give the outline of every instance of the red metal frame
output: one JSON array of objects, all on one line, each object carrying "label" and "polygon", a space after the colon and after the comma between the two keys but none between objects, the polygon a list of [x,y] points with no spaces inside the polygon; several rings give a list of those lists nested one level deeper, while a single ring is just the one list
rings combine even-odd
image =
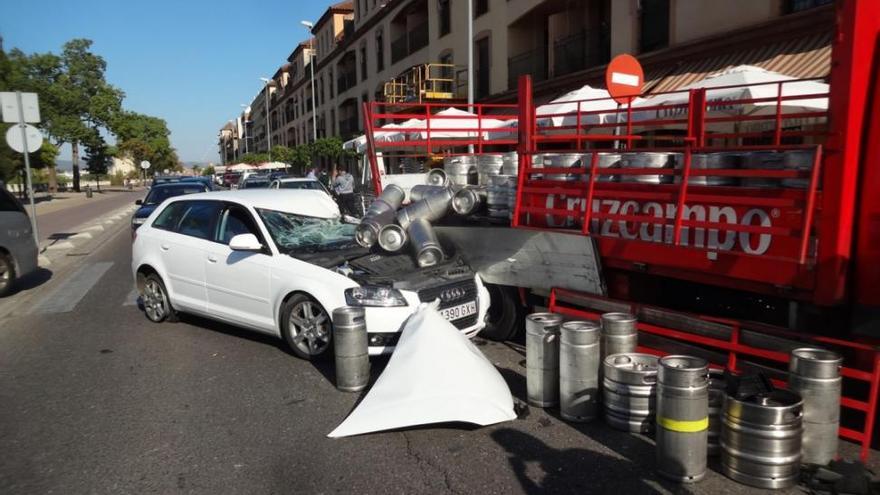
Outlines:
[{"label": "red metal frame", "polygon": [[[790,338],[820,346],[831,346],[854,353],[868,353],[871,357],[870,369],[856,368],[845,361],[840,373],[845,379],[863,382],[869,384],[869,391],[866,398],[842,396],[841,407],[864,413],[864,425],[861,430],[839,427],[839,437],[860,443],[860,458],[865,462],[870,454],[870,446],[877,412],[878,392],[880,388],[880,351],[875,347],[833,338],[796,335],[784,330],[761,325],[759,331],[784,338]],[[747,345],[740,342],[740,334],[743,324],[739,322],[696,315],[687,315],[708,321],[728,325],[732,328],[729,340],[712,338],[682,330],[639,322],[637,326],[639,331],[677,341],[698,345],[707,349],[723,351],[727,356],[726,362],[711,363],[719,367],[725,367],[733,371],[738,371],[739,358],[743,356],[757,358],[781,364],[788,364],[789,354]],[[553,289],[550,296],[549,311],[572,317],[598,321],[602,313],[596,311],[574,307],[570,300],[585,300],[608,301],[600,298],[562,289]],[[641,345],[636,350],[657,355],[666,355],[661,350]],[[630,313],[638,315],[642,307],[637,304],[614,301],[615,303],[628,305]],[[774,379],[775,385],[782,386],[783,382]]]}]

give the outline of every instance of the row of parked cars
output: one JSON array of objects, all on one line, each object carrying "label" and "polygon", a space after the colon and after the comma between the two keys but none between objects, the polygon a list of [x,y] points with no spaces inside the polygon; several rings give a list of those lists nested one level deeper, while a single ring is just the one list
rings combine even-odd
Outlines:
[{"label": "row of parked cars", "polygon": [[21,203],[15,196],[0,185],[0,297],[8,295],[18,280],[38,269],[38,247],[34,238],[31,221],[25,209]]},{"label": "row of parked cars", "polygon": [[285,339],[294,354],[307,360],[325,356],[332,347],[332,311],[343,306],[364,307],[370,355],[391,353],[404,323],[421,302],[440,300],[440,309],[466,336],[474,336],[486,326],[490,295],[477,274],[455,253],[431,269],[420,269],[409,255],[385,253],[358,245],[354,240],[355,220],[341,215],[337,203],[316,179],[276,178],[265,188],[216,191],[192,182],[161,183],[152,187],[132,220],[132,271],[147,319],[156,323],[175,320],[179,312],[191,313]]}]

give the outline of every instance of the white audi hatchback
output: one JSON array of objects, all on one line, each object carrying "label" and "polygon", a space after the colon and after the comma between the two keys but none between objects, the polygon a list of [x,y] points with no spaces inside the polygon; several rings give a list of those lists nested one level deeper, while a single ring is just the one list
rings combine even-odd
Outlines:
[{"label": "white audi hatchback", "polygon": [[440,264],[426,269],[418,268],[409,253],[391,254],[367,250],[354,241],[355,225],[342,222],[337,204],[324,192],[316,190],[262,190],[208,192],[170,198],[153,212],[135,234],[132,250],[132,269],[147,318],[156,323],[175,319],[178,311],[195,314],[277,336],[287,341],[295,355],[309,360],[322,355],[332,347],[332,310],[347,305],[364,307],[370,355],[392,352],[406,318],[413,313],[420,302],[440,300],[440,312],[470,338],[484,328],[490,296],[477,275],[456,255]]}]

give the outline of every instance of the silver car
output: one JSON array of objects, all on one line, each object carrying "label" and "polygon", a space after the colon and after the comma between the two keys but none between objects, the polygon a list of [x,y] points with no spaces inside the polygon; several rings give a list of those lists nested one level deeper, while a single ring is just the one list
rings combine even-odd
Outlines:
[{"label": "silver car", "polygon": [[34,239],[30,220],[25,210],[19,201],[4,188],[0,185],[0,298],[10,293],[17,279],[25,276],[38,269],[38,248]]}]

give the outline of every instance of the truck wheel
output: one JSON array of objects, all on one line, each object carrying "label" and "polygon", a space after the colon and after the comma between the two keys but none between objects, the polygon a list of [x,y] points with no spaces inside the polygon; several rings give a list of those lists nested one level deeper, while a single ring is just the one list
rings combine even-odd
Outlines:
[{"label": "truck wheel", "polygon": [[487,316],[486,327],[480,332],[481,336],[494,341],[504,341],[512,339],[517,333],[522,319],[523,309],[519,302],[517,288],[513,287],[490,284],[485,284],[490,296],[491,305]]},{"label": "truck wheel", "polygon": [[287,300],[282,307],[281,316],[281,330],[284,338],[296,356],[306,360],[315,360],[328,355],[332,341],[332,326],[329,315],[317,301],[308,295],[300,293],[294,295]]},{"label": "truck wheel", "polygon": [[8,295],[12,290],[16,278],[14,266],[10,257],[0,252],[0,297]]}]

